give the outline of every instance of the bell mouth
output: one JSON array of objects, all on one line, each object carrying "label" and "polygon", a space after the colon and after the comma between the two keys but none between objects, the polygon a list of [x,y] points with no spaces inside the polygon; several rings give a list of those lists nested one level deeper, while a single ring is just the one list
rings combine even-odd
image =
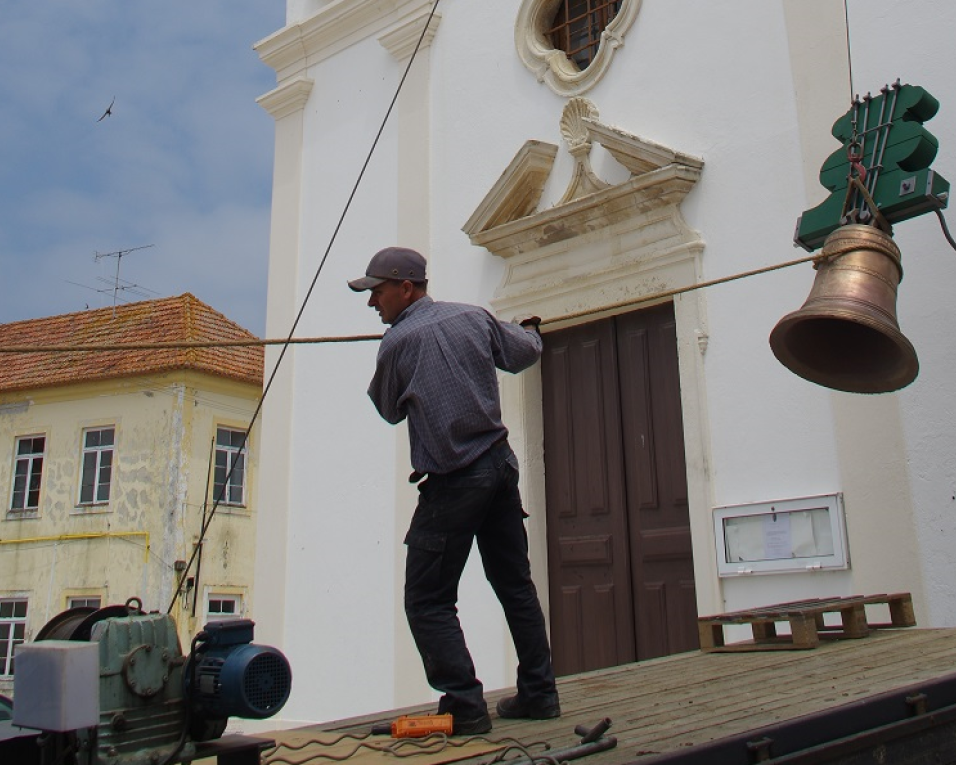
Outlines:
[{"label": "bell mouth", "polygon": [[798,376],[825,387],[846,392],[872,394],[896,391],[910,384],[918,374],[919,364],[915,349],[906,337],[893,326],[870,320],[865,316],[849,313],[843,315],[833,311],[817,315],[801,310],[789,314],[779,321],[770,336],[771,349],[780,362]]}]

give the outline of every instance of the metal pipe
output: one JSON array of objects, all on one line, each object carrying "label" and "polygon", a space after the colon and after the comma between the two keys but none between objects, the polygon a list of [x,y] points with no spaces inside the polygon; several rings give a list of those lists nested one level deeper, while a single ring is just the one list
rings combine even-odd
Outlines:
[{"label": "metal pipe", "polygon": [[[893,125],[894,114],[901,85],[899,79],[892,85],[893,95],[893,101],[889,110],[888,121],[883,134],[882,147],[880,148],[879,157],[874,154],[875,165],[871,174],[872,180],[872,189],[871,194],[875,192],[876,187],[882,168],[883,159],[888,142],[889,132]],[[886,96],[884,96],[884,104],[885,106]]]},{"label": "metal pipe", "polygon": [[108,532],[88,533],[66,534],[13,539],[0,539],[0,545],[20,544],[50,542],[86,540],[116,537],[145,537],[145,546],[144,557],[147,561],[150,549],[149,532],[143,531],[132,531],[128,532]]},{"label": "metal pipe", "polygon": [[861,131],[859,140],[860,144],[861,155],[865,157],[867,134],[869,127],[869,119],[870,107],[873,96],[869,91],[863,98],[864,109],[863,118],[863,130]]},{"label": "metal pipe", "polygon": [[537,757],[531,758],[518,758],[506,760],[507,765],[531,765],[542,760],[559,763],[587,756],[615,748],[617,744],[616,737],[603,735],[599,732],[594,740],[585,742],[589,735],[600,729],[607,730],[611,723],[610,719],[605,718],[598,725],[590,729],[580,725],[575,727],[575,733],[583,736],[580,744],[562,749],[548,750]]},{"label": "metal pipe", "polygon": [[[889,90],[888,86],[884,86],[881,90],[882,97],[881,102],[880,113],[877,125],[878,126],[873,153],[869,167],[869,174],[866,184],[867,188],[871,195],[875,192],[875,176],[879,174],[877,170],[881,165],[883,152],[880,150],[881,142],[884,150],[888,136],[889,126],[884,125]],[[892,124],[892,115],[893,111],[891,108],[890,113],[890,121]]]},{"label": "metal pipe", "polygon": [[[863,98],[864,109],[863,118],[863,128],[858,137],[860,162],[862,162],[866,152],[866,146],[867,132],[869,128],[869,123],[870,105],[872,100],[872,96],[869,91]],[[863,215],[866,209],[866,201],[861,196],[858,200],[858,193],[854,188],[850,209],[853,210],[853,222],[857,222],[863,220]],[[859,204],[859,213],[856,209]]]},{"label": "metal pipe", "polygon": [[[859,96],[853,101],[853,135],[847,151],[855,145],[859,148],[859,161],[862,162],[866,152],[866,135],[867,123],[870,118],[870,101],[872,97],[867,93],[861,102]],[[847,178],[847,196],[843,206],[843,213],[850,223],[857,223],[861,219],[857,209],[857,192],[852,183],[854,168],[852,158]],[[860,108],[861,104],[864,105],[863,116],[863,130],[859,130]]]},{"label": "metal pipe", "polygon": [[601,737],[610,727],[612,722],[609,718],[605,718],[590,730],[586,726],[580,725],[576,726],[574,730],[575,734],[581,736],[581,744],[591,743]]}]

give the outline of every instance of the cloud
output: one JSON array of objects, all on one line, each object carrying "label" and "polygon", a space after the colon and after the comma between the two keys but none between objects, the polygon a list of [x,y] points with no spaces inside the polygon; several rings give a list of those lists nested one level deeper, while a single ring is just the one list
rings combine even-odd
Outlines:
[{"label": "cloud", "polygon": [[[22,0],[5,0],[0,36],[0,265],[0,323],[92,307],[101,296],[69,282],[101,287],[105,263],[94,261],[94,254],[153,244],[122,259],[121,278],[167,295],[190,291],[254,332],[263,333],[274,123],[254,100],[275,85],[274,73],[260,61],[251,46],[284,24],[282,3],[237,3],[226,0],[168,0],[164,3],[55,0],[39,3]],[[96,122],[115,96],[112,115]]]}]

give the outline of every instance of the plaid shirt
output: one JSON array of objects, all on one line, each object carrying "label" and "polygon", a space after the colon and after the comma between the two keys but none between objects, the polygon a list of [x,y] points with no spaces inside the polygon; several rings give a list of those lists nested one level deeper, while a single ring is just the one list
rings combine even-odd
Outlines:
[{"label": "plaid shirt", "polygon": [[412,467],[420,473],[446,473],[469,465],[509,432],[502,422],[496,368],[513,373],[520,372],[536,362],[542,352],[542,339],[536,331],[498,320],[482,307],[437,301],[425,295],[408,307],[385,333],[378,352],[377,365],[368,393],[382,417],[394,425],[408,418]]}]

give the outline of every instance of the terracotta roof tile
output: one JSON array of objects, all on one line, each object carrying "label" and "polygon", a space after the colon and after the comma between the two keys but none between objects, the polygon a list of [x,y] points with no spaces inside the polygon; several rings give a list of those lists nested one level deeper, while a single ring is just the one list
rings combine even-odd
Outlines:
[{"label": "terracotta roof tile", "polygon": [[[122,305],[114,308],[97,309],[0,325],[0,347],[135,343],[160,343],[257,339],[254,335],[189,293],[179,296]],[[264,350],[261,345],[244,347],[18,353],[0,355],[0,392],[14,391],[182,370],[192,370],[262,386]]]}]

